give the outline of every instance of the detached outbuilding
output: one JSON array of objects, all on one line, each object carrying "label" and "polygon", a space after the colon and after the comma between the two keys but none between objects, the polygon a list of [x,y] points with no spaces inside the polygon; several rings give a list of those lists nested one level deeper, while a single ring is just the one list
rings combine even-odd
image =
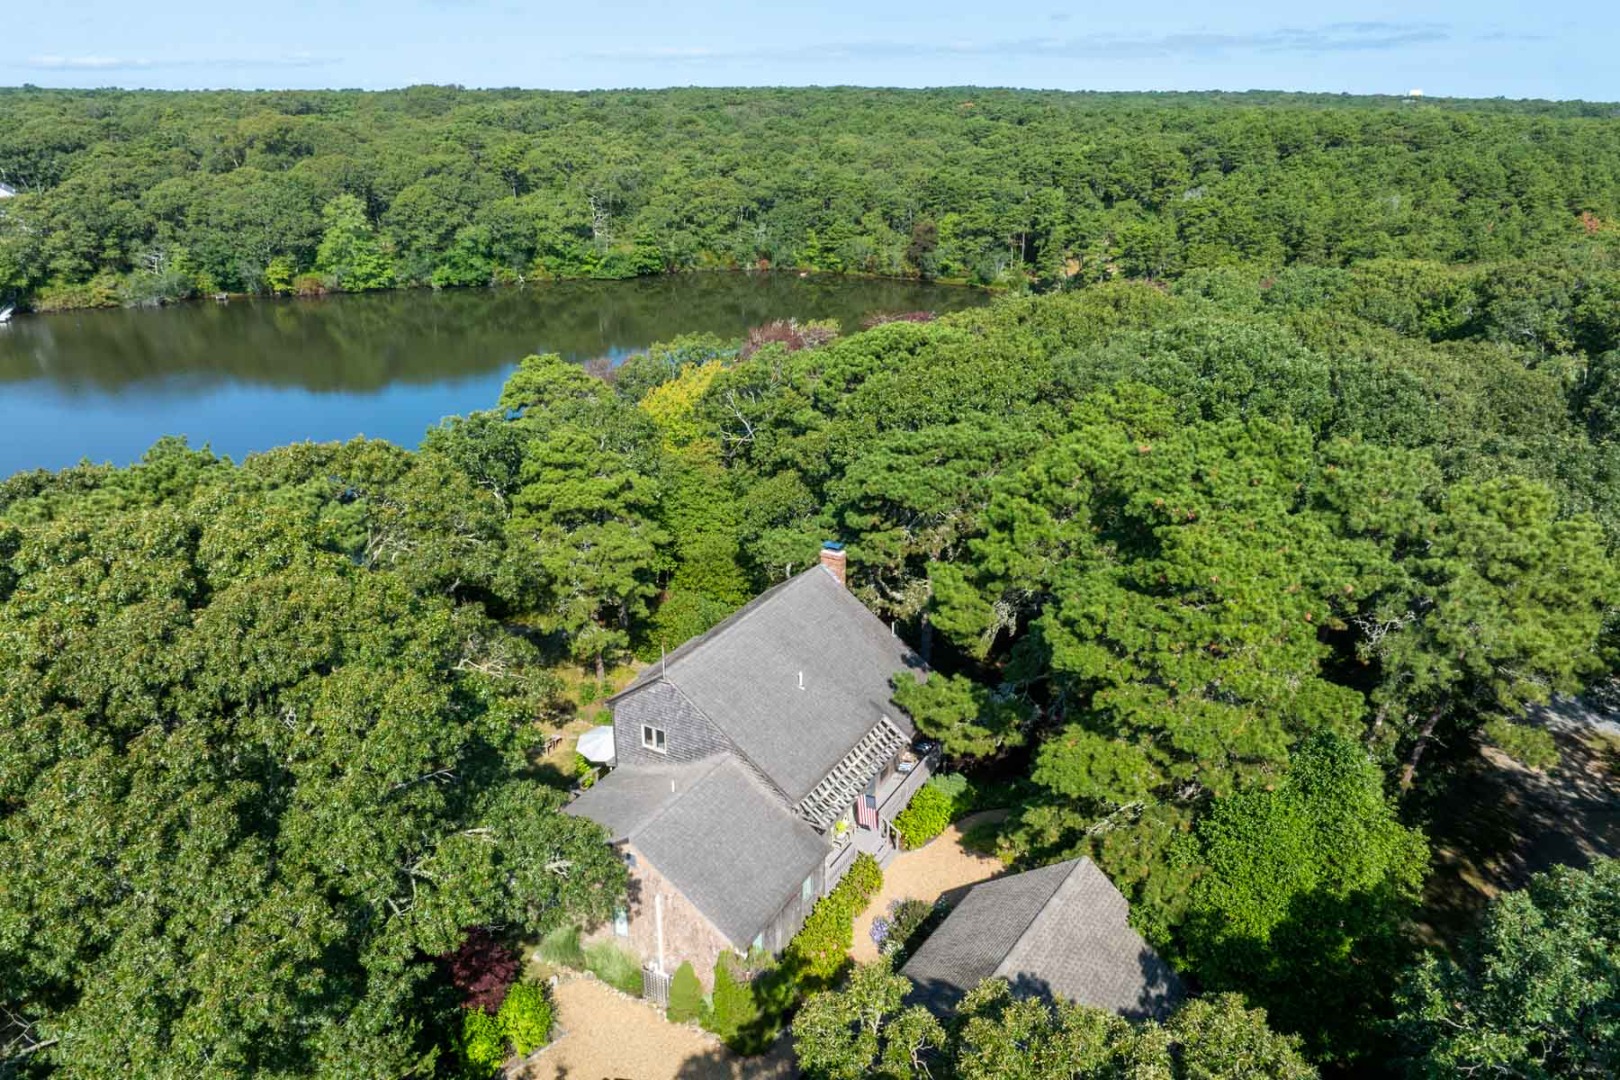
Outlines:
[{"label": "detached outbuilding", "polygon": [[1129,904],[1106,876],[1087,857],[993,880],[974,886],[935,932],[931,934],[901,970],[916,986],[915,999],[939,1015],[950,1014],[972,988],[991,978],[1004,978],[1018,996],[1036,996],[1109,1010],[1130,1019],[1164,1019],[1183,996],[1177,975],[1128,924]]}]

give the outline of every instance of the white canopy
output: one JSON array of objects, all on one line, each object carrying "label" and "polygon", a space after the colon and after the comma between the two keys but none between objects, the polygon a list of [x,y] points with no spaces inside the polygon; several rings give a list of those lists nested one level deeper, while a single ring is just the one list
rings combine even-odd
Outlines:
[{"label": "white canopy", "polygon": [[597,763],[611,763],[615,757],[615,750],[612,725],[603,725],[592,728],[580,735],[576,744],[576,751],[590,761]]}]

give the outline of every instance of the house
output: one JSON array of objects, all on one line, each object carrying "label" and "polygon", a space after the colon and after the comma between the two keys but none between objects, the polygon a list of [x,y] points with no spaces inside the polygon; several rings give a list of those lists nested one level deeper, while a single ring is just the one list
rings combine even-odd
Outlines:
[{"label": "house", "polygon": [[1085,857],[975,885],[901,969],[916,984],[915,999],[940,1015],[951,1013],[970,989],[990,978],[1006,978],[1015,994],[1065,1000],[1112,1011],[1130,1019],[1164,1018],[1183,995],[1176,974],[1128,924],[1128,902],[1098,868]]},{"label": "house", "polygon": [[819,564],[762,594],[719,625],[675,650],[609,701],[613,715],[613,771],[580,795],[567,809],[604,825],[631,872],[627,906],[599,936],[613,934],[640,954],[651,974],[666,975],[688,960],[706,983],[721,952],[780,951],[862,850],[886,865],[898,847],[892,821],[936,765],[937,748],[914,740],[913,725],[891,701],[893,676],[910,671],[921,678],[924,666],[911,650],[845,587],[842,546],[826,545]]}]

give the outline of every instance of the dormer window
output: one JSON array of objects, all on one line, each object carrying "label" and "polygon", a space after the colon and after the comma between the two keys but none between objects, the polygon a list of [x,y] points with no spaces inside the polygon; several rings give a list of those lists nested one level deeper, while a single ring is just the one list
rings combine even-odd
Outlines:
[{"label": "dormer window", "polygon": [[664,729],[650,725],[642,724],[642,744],[644,748],[660,753],[666,753],[666,734]]}]

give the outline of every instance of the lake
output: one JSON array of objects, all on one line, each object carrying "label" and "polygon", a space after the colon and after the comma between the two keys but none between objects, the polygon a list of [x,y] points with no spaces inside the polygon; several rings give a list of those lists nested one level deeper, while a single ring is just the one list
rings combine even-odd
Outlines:
[{"label": "lake", "polygon": [[288,442],[374,437],[413,447],[425,430],[446,416],[493,407],[505,379],[524,354],[554,352],[579,363],[604,356],[616,362],[656,341],[695,331],[738,337],[749,327],[775,319],[837,319],[848,332],[872,313],[929,310],[943,313],[984,304],[990,297],[982,291],[912,282],[785,274],[705,273],[611,282],[560,282],[508,289],[392,292],[305,300],[239,300],[143,310],[107,310],[18,318],[0,329],[0,478],[24,469],[63,468],[84,459],[127,465],[165,434],[181,435],[235,459]]}]

